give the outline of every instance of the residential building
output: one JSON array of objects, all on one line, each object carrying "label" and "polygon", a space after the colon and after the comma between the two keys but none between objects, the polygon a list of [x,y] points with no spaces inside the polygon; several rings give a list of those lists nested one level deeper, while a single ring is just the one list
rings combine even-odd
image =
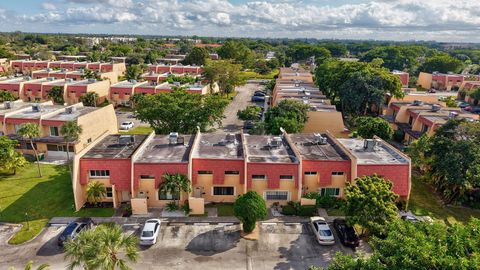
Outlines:
[{"label": "residential building", "polygon": [[203,73],[203,68],[200,66],[180,65],[181,64],[170,65],[162,64],[158,64],[156,65],[150,65],[148,66],[148,70],[149,72],[158,73],[162,73],[183,74],[192,74],[199,75]]},{"label": "residential building", "polygon": [[116,76],[120,76],[124,74],[126,70],[126,66],[124,62],[92,62],[64,61],[58,61],[36,60],[15,60],[10,62],[10,67],[18,73],[30,74],[34,71],[49,69],[54,70],[71,71],[75,71],[81,69],[89,69],[101,73],[105,73],[114,72]]},{"label": "residential building", "polygon": [[0,117],[2,133],[12,138],[17,139],[20,143],[19,151],[28,154],[33,154],[30,144],[19,136],[17,132],[23,123],[34,123],[39,125],[41,133],[39,138],[34,139],[34,143],[39,153],[43,153],[46,157],[51,159],[64,158],[67,152],[65,141],[60,132],[62,125],[69,121],[76,121],[81,126],[83,131],[78,140],[70,142],[70,149],[67,150],[73,155],[79,152],[87,146],[95,143],[97,139],[104,135],[118,132],[115,113],[112,105],[104,107],[86,107],[81,103],[68,106],[60,105],[53,105],[52,101],[41,103],[28,103],[21,101],[14,102],[4,102],[2,111],[0,109]]},{"label": "residential building", "polygon": [[336,110],[336,108],[330,101],[313,82],[313,78],[310,72],[301,69],[289,68],[281,68],[278,79],[272,93],[271,102],[271,106],[277,106],[280,101],[287,99],[292,100],[296,100],[305,104],[309,105],[310,109],[308,113],[308,119],[304,126],[303,133],[322,132],[330,131],[337,136],[346,136],[347,132],[344,126],[342,114]]},{"label": "residential building", "polygon": [[[203,134],[199,132],[194,135],[181,135],[174,133],[167,135],[107,135],[95,145],[90,146],[77,155],[74,164],[74,189],[76,208],[80,209],[86,201],[85,188],[89,181],[101,181],[107,188],[107,196],[103,201],[111,201],[116,208],[123,202],[131,202],[134,213],[143,213],[152,207],[161,207],[173,200],[202,200],[206,202],[233,202],[240,195],[252,190],[260,194],[270,205],[276,202],[284,204],[291,200],[297,201],[308,192],[319,192],[324,195],[343,197],[346,184],[351,183],[358,177],[366,175],[381,175],[393,183],[393,191],[399,195],[402,200],[408,199],[411,186],[410,177],[410,160],[404,154],[380,139],[365,140],[355,139],[336,139],[331,133],[315,134],[284,134],[280,136],[273,136],[221,133],[213,133]],[[171,194],[160,191],[160,186],[166,173],[173,174],[180,173],[191,179],[191,193]]]},{"label": "residential building", "polygon": [[409,85],[409,73],[396,70],[393,70],[392,73],[393,74],[399,77],[400,81],[401,81],[402,87],[407,88]]},{"label": "residential building", "polygon": [[139,82],[135,80],[131,80],[129,81],[126,80],[119,82],[110,86],[110,102],[116,106],[120,105],[121,106],[130,106],[131,104],[130,99],[131,97],[134,93],[134,89],[138,86],[139,86],[145,83],[143,82]]},{"label": "residential building", "polygon": [[458,90],[463,83],[467,75],[459,74],[447,73],[447,74],[436,72],[431,73],[420,72],[417,83],[417,85],[425,89],[430,89],[432,88],[437,90],[446,91]]},{"label": "residential building", "polygon": [[32,80],[32,78],[28,76],[23,76],[25,77],[8,77],[3,80],[0,80],[0,91],[7,91],[13,94],[14,97],[18,98],[23,99],[24,95],[24,86],[26,82],[36,81],[38,80]]}]

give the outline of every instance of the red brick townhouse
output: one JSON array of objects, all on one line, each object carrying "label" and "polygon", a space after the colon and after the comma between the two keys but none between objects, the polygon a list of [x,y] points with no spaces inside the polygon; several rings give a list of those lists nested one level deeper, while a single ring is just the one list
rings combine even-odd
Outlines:
[{"label": "red brick townhouse", "polygon": [[[105,200],[110,201],[117,207],[122,203],[129,202],[141,203],[145,207],[161,207],[174,199],[184,200],[201,199],[205,202],[233,202],[237,196],[253,189],[266,199],[268,204],[278,202],[283,204],[291,200],[297,201],[307,192],[319,192],[324,195],[343,197],[345,185],[360,176],[378,174],[393,182],[393,190],[403,199],[408,199],[411,187],[410,178],[410,162],[409,158],[382,140],[337,139],[330,134],[285,134],[281,136],[268,136],[237,134],[213,134],[179,135],[175,133],[168,135],[152,135],[109,135],[98,143],[87,148],[77,155],[74,164],[74,189],[76,208],[80,209],[86,201],[85,190],[89,181],[101,181],[107,187],[108,194]],[[165,173],[181,173],[191,178],[192,190],[189,194],[168,194],[160,192],[159,187]]]},{"label": "red brick townhouse", "polygon": [[148,70],[149,72],[158,73],[162,73],[183,74],[198,74],[196,75],[203,73],[203,69],[201,66],[179,65],[181,64],[173,65],[158,64],[156,65],[150,65],[148,66]]}]

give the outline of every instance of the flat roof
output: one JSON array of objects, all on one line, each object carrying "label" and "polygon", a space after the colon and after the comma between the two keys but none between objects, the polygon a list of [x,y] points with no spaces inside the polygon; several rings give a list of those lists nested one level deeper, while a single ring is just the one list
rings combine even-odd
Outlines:
[{"label": "flat roof", "polygon": [[243,149],[241,135],[232,133],[222,133],[218,134],[210,133],[208,134],[201,134],[199,140],[199,144],[195,149],[193,153],[193,157],[201,158],[222,159],[243,159]]},{"label": "flat roof", "polygon": [[364,149],[365,140],[361,139],[353,139],[339,138],[338,140],[345,148],[349,149],[351,153],[357,158],[357,164],[361,165],[365,165],[386,164],[386,165],[393,164],[408,164],[408,160],[406,159],[400,154],[391,146],[380,140],[376,140],[377,142],[377,146],[375,146],[373,151],[368,151]]},{"label": "flat roof", "polygon": [[[45,120],[62,121],[70,121],[75,120],[79,117],[81,116],[97,110],[101,108],[95,107],[75,107],[74,105],[72,113],[67,113],[65,110],[54,115],[46,118],[42,118]],[[68,107],[64,107],[66,108],[70,107],[69,105]]]},{"label": "flat roof", "polygon": [[179,144],[169,144],[169,135],[155,135],[155,136],[142,151],[135,162],[138,163],[169,163],[188,162],[189,158],[189,154],[191,150],[194,140],[194,136],[190,135],[182,135],[178,136],[184,138],[184,142]]},{"label": "flat roof", "polygon": [[288,136],[294,144],[296,148],[299,152],[303,159],[312,160],[330,160],[334,161],[345,160],[349,160],[348,156],[344,152],[341,148],[337,145],[325,134],[319,134],[324,138],[326,138],[326,144],[322,144],[318,142],[315,134],[292,134]]},{"label": "flat roof", "polygon": [[33,111],[33,109],[22,111],[20,111],[14,114],[9,116],[9,118],[26,119],[39,119],[42,115],[53,112],[53,111],[61,109],[65,107],[66,106],[60,105],[45,105],[39,104],[40,108],[40,111]]},{"label": "flat roof", "polygon": [[73,84],[71,85],[88,85],[93,84],[99,82],[101,82],[97,80],[83,79],[85,80],[75,81],[69,82]]},{"label": "flat roof", "polygon": [[11,106],[11,108],[7,108],[6,102],[2,102],[4,103],[0,105],[0,115],[4,115],[10,112],[11,112],[25,108],[37,103],[31,102],[25,102],[20,100],[16,100],[18,101],[10,102]]},{"label": "flat roof", "polygon": [[[106,158],[130,158],[147,137],[149,135],[141,134],[126,135],[118,134],[114,134],[106,137],[86,153],[82,158],[99,158],[97,159]],[[133,138],[133,142],[126,144],[120,144],[118,139],[122,136],[130,136],[130,138]]]},{"label": "flat roof", "polygon": [[[283,137],[278,136],[258,135],[245,135],[247,156],[249,162],[274,163],[295,163],[299,160],[295,156],[293,151]],[[276,136],[281,138],[281,143],[279,146],[275,147],[270,146],[269,144]]]},{"label": "flat roof", "polygon": [[138,84],[140,82],[136,81],[138,82],[134,82],[136,83],[126,80],[119,82],[115,84],[111,85],[111,87],[132,87]]}]

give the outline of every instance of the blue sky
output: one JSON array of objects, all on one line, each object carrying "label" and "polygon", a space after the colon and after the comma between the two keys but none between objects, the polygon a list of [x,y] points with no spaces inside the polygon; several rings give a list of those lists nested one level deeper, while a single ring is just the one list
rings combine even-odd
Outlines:
[{"label": "blue sky", "polygon": [[414,40],[463,41],[480,42],[480,1],[462,0],[376,0],[372,1],[356,0],[306,0],[302,1],[286,0],[168,0],[4,0],[0,0],[0,17],[4,23],[0,24],[0,31],[50,32],[132,34],[220,36],[271,37],[349,39]]}]

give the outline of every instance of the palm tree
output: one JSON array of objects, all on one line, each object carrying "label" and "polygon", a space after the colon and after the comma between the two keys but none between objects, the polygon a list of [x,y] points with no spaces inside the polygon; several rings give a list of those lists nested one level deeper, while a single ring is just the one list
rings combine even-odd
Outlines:
[{"label": "palm tree", "polygon": [[[186,175],[178,173],[174,174],[165,173],[163,176],[163,181],[159,186],[160,191],[172,194],[178,194],[183,191],[187,193],[191,191],[191,186],[190,181]],[[175,196],[174,198],[174,202],[177,203]]]},{"label": "palm tree", "polygon": [[48,97],[54,101],[54,103],[61,104],[65,103],[64,102],[64,90],[62,87],[58,86],[55,86],[51,88],[52,89],[48,92],[47,97]]},{"label": "palm tree", "polygon": [[127,261],[136,262],[139,256],[138,251],[138,240],[136,236],[132,235],[127,236],[123,232],[120,226],[115,224],[114,226],[101,225],[91,230],[82,231],[75,240],[68,240],[65,246],[66,259],[71,260],[68,269],[73,269],[80,266],[86,269],[102,269],[113,270],[117,268],[123,270],[132,269],[127,265]]},{"label": "palm tree", "polygon": [[86,189],[87,201],[91,203],[96,204],[104,197],[106,196],[106,189],[103,183],[96,181],[92,181],[90,182],[89,182]]},{"label": "palm tree", "polygon": [[77,141],[83,130],[81,126],[78,125],[76,121],[68,121],[61,127],[60,132],[64,138],[67,150],[66,152],[67,156],[67,163],[69,168],[70,174],[71,176],[72,174],[72,170],[70,162],[69,151],[70,142],[72,142]]},{"label": "palm tree", "polygon": [[80,97],[80,100],[85,106],[96,107],[96,104],[99,97],[98,93],[94,92],[88,92]]},{"label": "palm tree", "polygon": [[39,159],[36,147],[34,146],[33,141],[35,138],[40,137],[40,130],[38,124],[32,123],[23,123],[18,131],[18,134],[24,138],[25,139],[29,141],[35,156],[37,162],[37,166],[39,175],[39,177],[42,177],[41,169],[40,168]]}]

